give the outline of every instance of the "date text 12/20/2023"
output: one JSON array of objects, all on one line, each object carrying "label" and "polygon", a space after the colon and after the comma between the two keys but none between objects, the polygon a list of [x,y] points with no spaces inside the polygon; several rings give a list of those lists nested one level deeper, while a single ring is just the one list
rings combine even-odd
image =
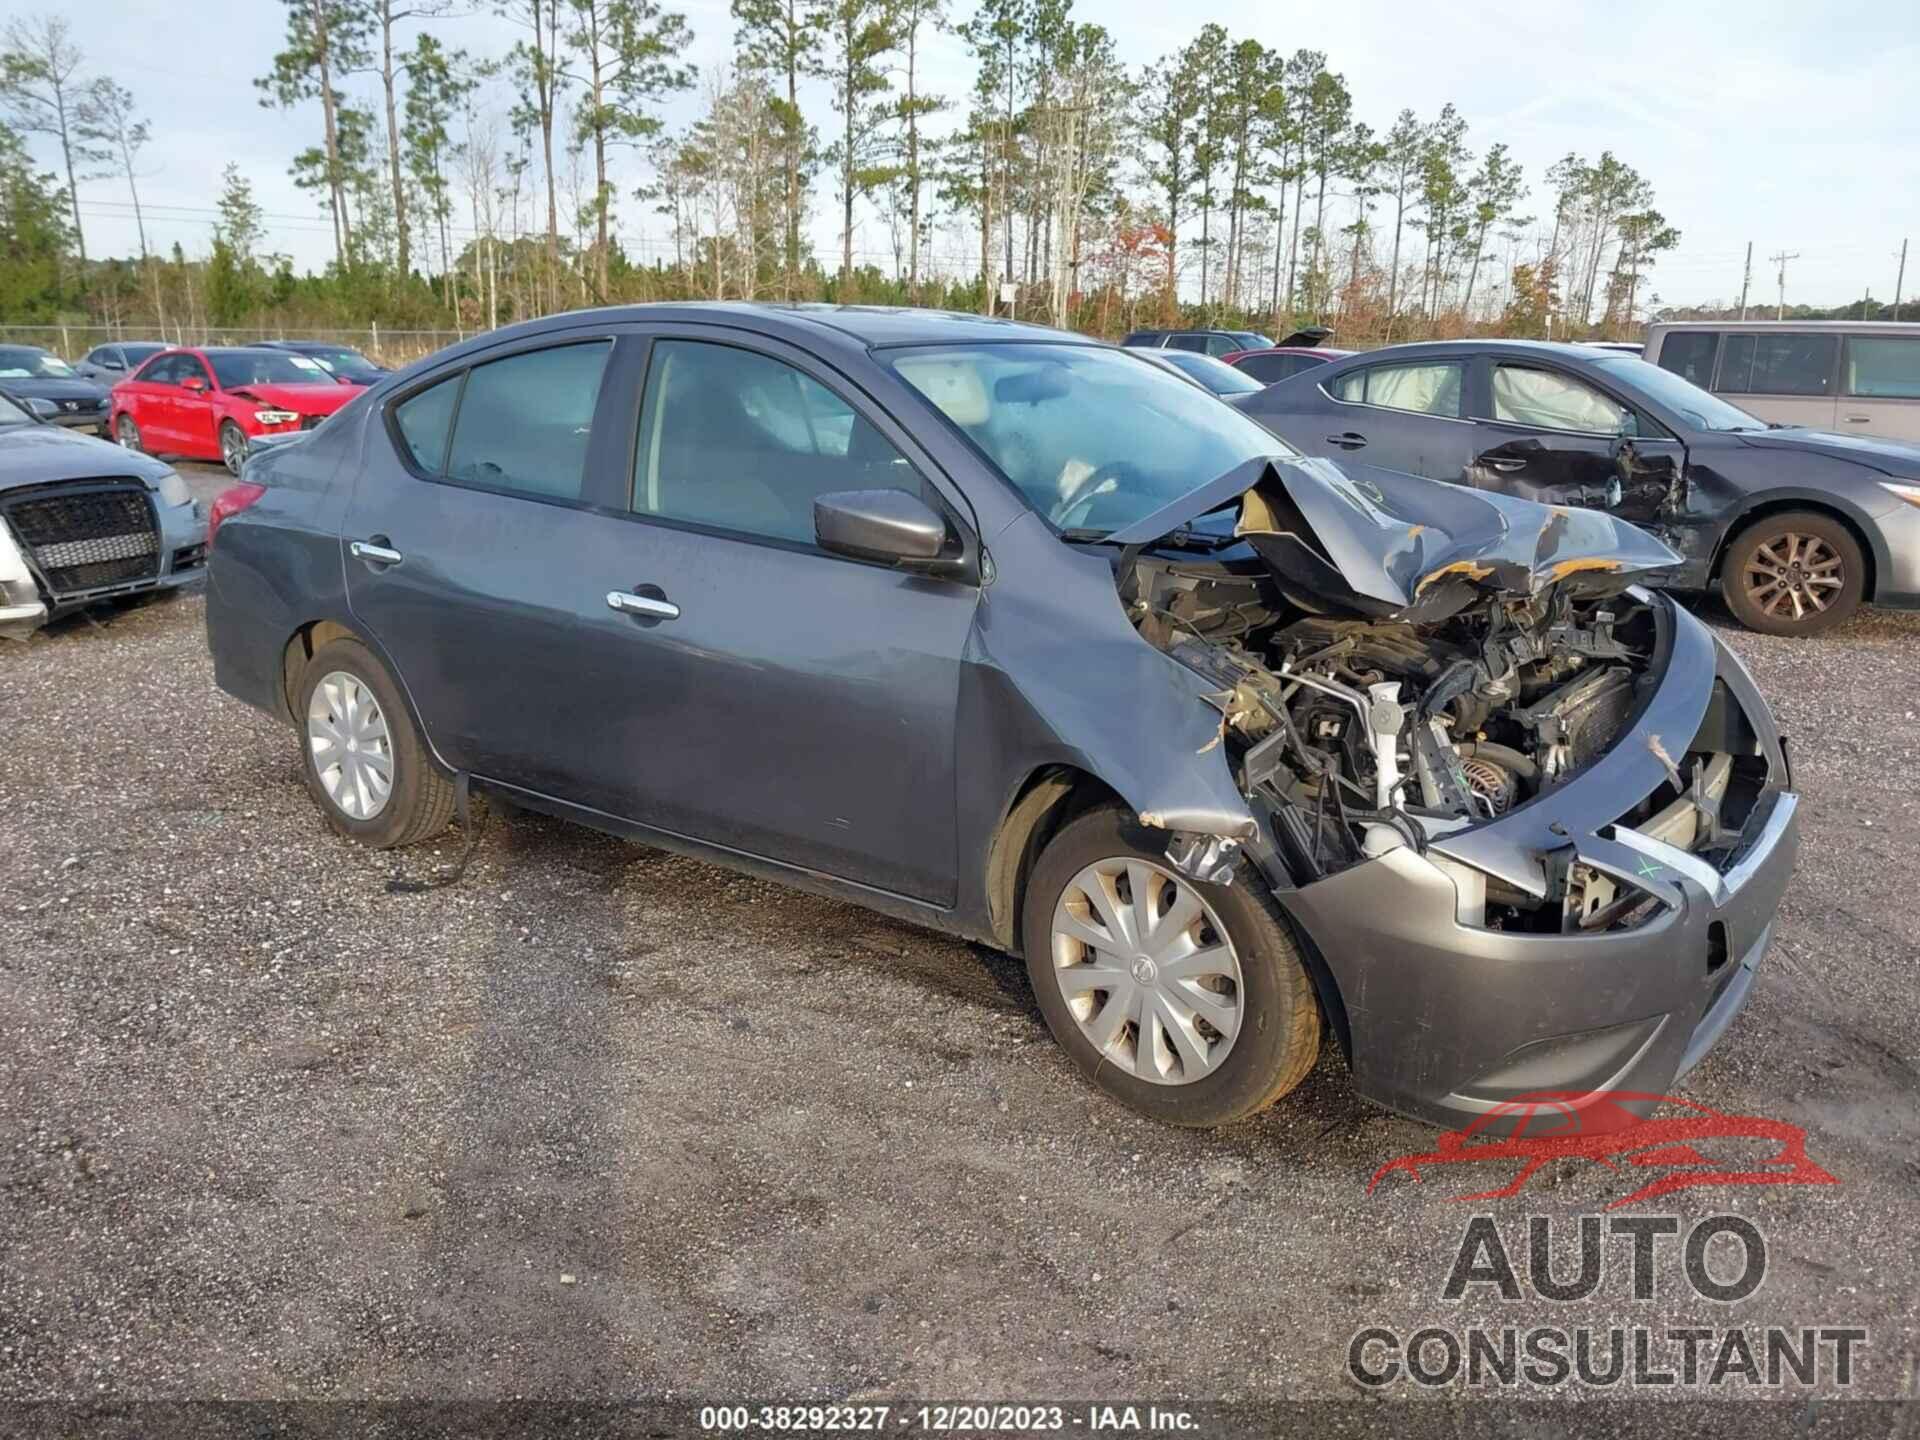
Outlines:
[{"label": "date text 12/20/2023", "polygon": [[873,1404],[803,1405],[718,1405],[701,1407],[698,1423],[703,1431],[722,1433],[761,1432],[880,1432],[899,1429],[910,1433],[991,1432],[1015,1434],[1083,1430],[1094,1433],[1178,1433],[1194,1431],[1198,1421],[1189,1411],[1150,1404],[1118,1403],[1076,1405],[956,1403],[907,1407]]}]

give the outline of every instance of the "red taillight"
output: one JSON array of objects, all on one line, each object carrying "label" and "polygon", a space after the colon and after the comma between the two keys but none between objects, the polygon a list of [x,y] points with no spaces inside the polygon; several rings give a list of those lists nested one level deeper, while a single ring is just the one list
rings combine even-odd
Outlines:
[{"label": "red taillight", "polygon": [[212,503],[209,514],[206,542],[210,550],[220,526],[224,520],[256,503],[266,492],[266,487],[253,483],[241,481],[231,486],[219,494]]}]

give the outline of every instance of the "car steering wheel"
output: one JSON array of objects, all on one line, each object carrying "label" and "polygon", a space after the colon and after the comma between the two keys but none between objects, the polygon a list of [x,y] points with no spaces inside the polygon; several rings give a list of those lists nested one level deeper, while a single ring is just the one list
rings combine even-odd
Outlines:
[{"label": "car steering wheel", "polygon": [[1140,477],[1141,472],[1133,463],[1121,460],[1109,462],[1095,470],[1066,496],[1050,517],[1057,528],[1070,529],[1079,521],[1084,521],[1085,515],[1075,516],[1074,512],[1084,505],[1090,505],[1107,483],[1129,477]]}]

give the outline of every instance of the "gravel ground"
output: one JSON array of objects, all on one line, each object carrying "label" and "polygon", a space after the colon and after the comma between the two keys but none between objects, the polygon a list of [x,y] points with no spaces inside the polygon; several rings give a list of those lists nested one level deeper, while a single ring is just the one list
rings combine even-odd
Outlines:
[{"label": "gravel ground", "polygon": [[[493,819],[461,884],[423,894],[390,893],[387,882],[451,859],[456,846],[377,856],[333,838],[300,786],[291,732],[213,690],[198,593],[60,624],[0,660],[0,1399],[529,1397],[1351,1397],[1346,1344],[1363,1324],[1863,1324],[1871,1333],[1855,1392],[1894,1398],[1914,1389],[1920,1116],[1913,986],[1920,931],[1911,892],[1920,819],[1920,616],[1868,613],[1819,643],[1777,642],[1720,627],[1751,665],[1793,739],[1807,802],[1804,852],[1748,1013],[1682,1092],[1707,1106],[1799,1123],[1838,1187],[1687,1190],[1651,1208],[1692,1222],[1720,1211],[1751,1217],[1770,1243],[1765,1285],[1731,1307],[1693,1299],[1666,1265],[1656,1301],[1634,1302],[1618,1263],[1591,1301],[1446,1304],[1438,1295],[1471,1212],[1450,1175],[1365,1192],[1375,1167],[1435,1136],[1354,1099],[1337,1053],[1267,1116],[1222,1133],[1184,1133],[1135,1119],[1081,1084],[1045,1032],[1016,961],[931,933],[541,818]],[[1567,1232],[1623,1190],[1604,1170],[1581,1167],[1490,1206],[1513,1238],[1536,1212]]]}]

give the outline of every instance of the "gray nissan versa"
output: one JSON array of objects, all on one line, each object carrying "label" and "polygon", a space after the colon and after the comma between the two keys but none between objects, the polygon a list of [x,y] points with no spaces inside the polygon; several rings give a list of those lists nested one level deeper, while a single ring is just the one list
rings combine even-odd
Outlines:
[{"label": "gray nissan versa", "polygon": [[573,312],[481,336],[380,381],[317,430],[259,453],[216,509],[207,626],[219,685],[293,726],[312,798],[338,833],[380,847],[420,841],[448,826],[474,786],[532,808],[824,892],[1023,955],[1047,1024],[1092,1083],[1154,1117],[1204,1126],[1257,1112],[1300,1081],[1329,1031],[1366,1097],[1456,1126],[1524,1093],[1664,1090],[1718,1039],[1748,996],[1794,859],[1797,797],[1774,722],[1743,666],[1702,625],[1636,580],[1676,562],[1664,544],[1614,517],[1294,454],[1253,421],[1185,380],[1079,336],[977,317],[887,310],[701,304]]}]

